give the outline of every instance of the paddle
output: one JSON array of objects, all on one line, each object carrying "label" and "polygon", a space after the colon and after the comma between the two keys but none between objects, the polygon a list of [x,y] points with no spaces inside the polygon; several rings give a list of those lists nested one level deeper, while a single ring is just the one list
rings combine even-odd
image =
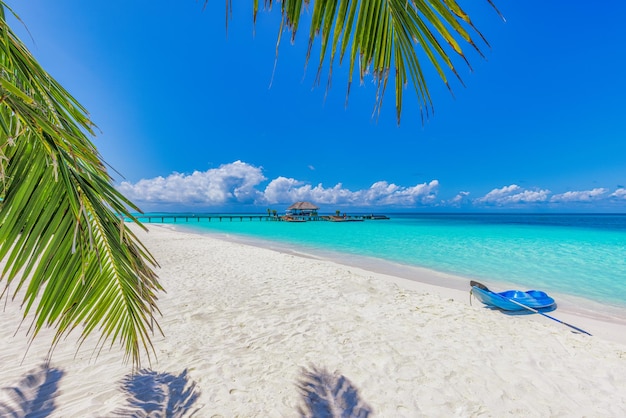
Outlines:
[{"label": "paddle", "polygon": [[[592,336],[589,332],[551,316],[537,310],[512,299],[505,297],[501,295],[500,296],[509,301],[530,311],[541,315],[560,323],[569,327],[579,332],[583,333],[587,335]],[[484,291],[491,292],[486,286],[478,282],[474,281],[470,281],[470,286],[479,288]]]}]

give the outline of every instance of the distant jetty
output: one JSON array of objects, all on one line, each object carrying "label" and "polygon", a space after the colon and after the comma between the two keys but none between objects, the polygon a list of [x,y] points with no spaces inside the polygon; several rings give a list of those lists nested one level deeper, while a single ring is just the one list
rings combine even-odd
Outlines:
[{"label": "distant jetty", "polygon": [[385,220],[390,218],[384,215],[376,215],[372,214],[366,215],[312,215],[297,215],[291,214],[279,216],[269,215],[235,214],[209,214],[205,215],[183,214],[161,214],[153,215],[148,214],[135,216],[137,219],[146,223],[156,223],[199,222],[203,221],[210,222],[237,221],[241,222],[246,221],[263,221],[286,222],[300,222],[319,221],[342,222],[356,222],[368,220]]},{"label": "distant jetty", "polygon": [[285,215],[278,215],[276,210],[267,209],[267,215],[251,214],[174,214],[176,213],[169,214],[165,213],[138,215],[136,218],[147,223],[160,222],[160,223],[171,222],[175,223],[180,221],[189,222],[199,222],[203,221],[210,222],[214,221],[218,222],[227,221],[278,221],[298,223],[313,221],[346,222],[359,222],[367,220],[385,220],[390,218],[385,215],[366,214],[364,215],[348,215],[337,210],[334,215],[319,215],[319,207],[310,202],[304,201],[298,201],[289,206],[286,211]]},{"label": "distant jetty", "polygon": [[360,215],[348,215],[337,210],[334,215],[319,215],[319,207],[310,202],[302,201],[298,201],[287,208],[285,215],[278,215],[276,210],[267,209],[267,215],[253,214],[185,214],[165,213],[138,215],[136,218],[147,223],[160,222],[160,223],[171,222],[175,223],[181,221],[188,222],[215,221],[219,222],[226,221],[278,221],[299,223],[313,221],[348,222],[358,222],[368,220],[385,220],[390,218],[385,215],[368,214]]}]

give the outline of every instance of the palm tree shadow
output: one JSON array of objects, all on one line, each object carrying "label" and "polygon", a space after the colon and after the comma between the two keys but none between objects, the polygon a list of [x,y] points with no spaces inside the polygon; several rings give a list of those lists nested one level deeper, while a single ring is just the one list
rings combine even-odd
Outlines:
[{"label": "palm tree shadow", "polygon": [[360,398],[356,387],[344,376],[337,373],[330,373],[324,369],[319,369],[312,365],[309,370],[303,368],[301,377],[297,384],[299,392],[302,396],[304,405],[298,408],[299,415],[304,418],[367,418],[372,412],[371,407]]},{"label": "palm tree shadow", "polygon": [[49,364],[45,363],[24,377],[16,386],[3,388],[3,390],[8,392],[9,402],[0,402],[0,416],[6,417],[25,418],[45,417],[50,415],[55,409],[55,399],[58,394],[58,390],[59,382],[65,373],[59,368],[50,368]]},{"label": "palm tree shadow", "polygon": [[196,383],[187,378],[187,368],[178,376],[168,373],[158,373],[154,371],[143,369],[136,374],[128,375],[122,380],[123,389],[127,394],[128,407],[113,411],[115,415],[126,417],[166,417],[181,418],[187,416],[193,416],[199,408],[193,409],[194,405],[198,398],[200,393],[196,388]]}]

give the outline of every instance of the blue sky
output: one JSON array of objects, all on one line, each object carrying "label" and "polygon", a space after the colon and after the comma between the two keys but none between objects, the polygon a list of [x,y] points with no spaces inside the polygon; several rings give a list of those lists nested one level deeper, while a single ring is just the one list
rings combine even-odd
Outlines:
[{"label": "blue sky", "polygon": [[485,1],[460,0],[490,44],[483,60],[466,48],[474,71],[457,63],[465,87],[452,78],[453,97],[430,68],[426,70],[435,111],[424,124],[411,89],[405,91],[401,126],[396,125],[393,91],[388,91],[379,117],[372,117],[376,90],[372,80],[354,81],[347,108],[345,104],[347,69],[335,64],[332,86],[327,92],[325,72],[320,87],[314,87],[317,56],[304,68],[308,34],[302,29],[293,45],[284,39],[275,62],[276,40],[280,17],[278,11],[262,12],[253,27],[250,1],[236,1],[227,33],[223,1],[176,1],[85,2],[77,0],[8,1],[27,26],[29,34],[16,22],[13,27],[45,69],[84,105],[101,131],[94,140],[105,161],[117,171],[111,171],[116,185],[145,211],[204,211],[281,209],[298,200],[312,200],[324,210],[431,211],[587,211],[626,212],[626,79],[622,73],[626,59],[625,2],[610,0],[595,4],[557,0],[551,2],[501,0],[495,2],[506,19],[504,23]]}]

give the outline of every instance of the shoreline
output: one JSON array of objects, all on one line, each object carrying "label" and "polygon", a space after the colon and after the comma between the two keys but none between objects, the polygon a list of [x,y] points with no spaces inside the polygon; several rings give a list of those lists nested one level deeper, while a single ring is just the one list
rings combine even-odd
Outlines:
[{"label": "shoreline", "polygon": [[[50,417],[115,416],[145,416],[155,408],[200,417],[280,417],[297,415],[313,397],[306,382],[313,378],[346,394],[344,407],[371,412],[371,417],[458,416],[622,416],[626,410],[626,345],[604,337],[598,329],[609,324],[591,322],[593,337],[573,332],[563,325],[536,315],[510,316],[469,303],[468,291],[442,288],[332,262],[153,225],[147,233],[132,224],[132,230],[159,262],[158,275],[167,292],[159,295],[158,305],[163,315],[158,321],[165,335],[152,337],[157,359],[133,375],[118,346],[94,354],[97,338],[94,334],[78,349],[76,332],[58,345],[49,364],[44,363],[53,332],[45,328],[29,347],[24,328],[15,333],[21,319],[19,303],[9,303],[2,314],[5,325],[0,331],[0,376],[5,390],[0,392],[0,407],[19,408],[11,391],[19,391],[32,401],[24,407],[47,406]],[[587,324],[567,319],[558,309],[552,314],[584,329]]]},{"label": "shoreline", "polygon": [[[230,242],[253,246],[286,254],[339,264],[359,270],[363,274],[380,274],[384,280],[388,280],[412,290],[430,292],[445,298],[455,298],[462,301],[464,297],[469,302],[469,280],[476,280],[423,267],[414,266],[358,255],[348,255],[336,252],[310,250],[298,245],[291,249],[287,244],[255,237],[207,231],[200,231],[192,227],[170,224],[152,224],[151,227],[162,228],[185,233],[196,234]],[[557,309],[546,314],[583,329],[590,328],[598,331],[592,334],[626,345],[626,308],[603,304],[575,296],[550,292],[557,302]],[[473,297],[471,303],[477,306],[484,306]],[[498,291],[516,287],[510,284]],[[530,313],[523,316],[536,317],[540,316]]]}]

